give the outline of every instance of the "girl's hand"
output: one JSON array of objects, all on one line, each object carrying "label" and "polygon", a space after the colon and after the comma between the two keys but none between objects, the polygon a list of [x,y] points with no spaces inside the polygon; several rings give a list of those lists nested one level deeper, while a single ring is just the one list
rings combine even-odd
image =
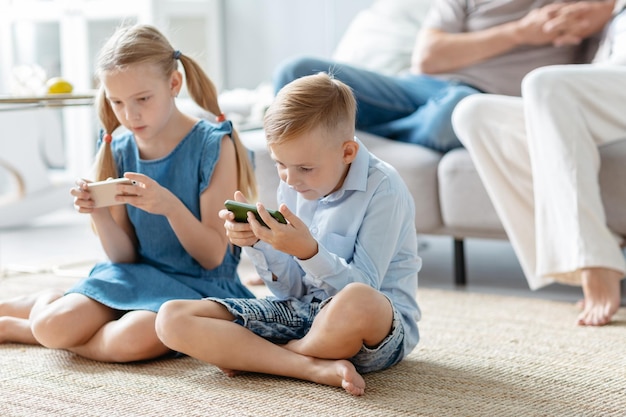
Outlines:
[{"label": "girl's hand", "polygon": [[74,198],[74,208],[80,213],[92,213],[96,210],[94,206],[95,202],[91,198],[90,193],[87,188],[87,184],[92,181],[81,179],[77,179],[75,182],[76,186],[70,189],[70,193]]},{"label": "girl's hand", "polygon": [[291,255],[303,260],[309,259],[318,253],[318,244],[311,234],[307,225],[288,209],[285,204],[281,204],[279,210],[288,222],[288,224],[282,224],[272,217],[261,203],[257,203],[257,209],[261,218],[269,227],[262,226],[251,212],[248,212],[248,222],[255,236],[261,240],[271,245],[277,250]]},{"label": "girl's hand", "polygon": [[134,181],[134,185],[120,185],[119,188],[124,194],[116,196],[116,200],[122,202],[126,203],[152,214],[163,215],[167,217],[176,207],[180,200],[170,191],[162,186],[157,182],[146,175],[130,172],[125,172],[124,177]]}]

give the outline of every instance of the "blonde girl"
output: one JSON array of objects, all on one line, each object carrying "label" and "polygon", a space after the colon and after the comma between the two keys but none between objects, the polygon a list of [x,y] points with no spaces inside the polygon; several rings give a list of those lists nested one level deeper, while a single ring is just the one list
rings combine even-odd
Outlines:
[{"label": "blonde girl", "polygon": [[[96,208],[90,194],[89,181],[79,180],[71,192],[77,212],[88,213],[109,261],[97,264],[86,278],[64,293],[50,292],[0,305],[0,312],[12,312],[11,325],[0,336],[0,340],[39,344],[52,348],[64,349],[97,361],[124,362],[151,359],[167,354],[169,350],[157,337],[155,331],[156,314],[162,304],[170,299],[199,299],[207,296],[248,298],[253,296],[241,283],[236,271],[239,260],[239,249],[229,244],[219,212],[225,201],[238,189],[254,199],[255,182],[248,154],[231,123],[226,120],[218,105],[216,88],[194,60],[174,48],[156,28],[145,24],[119,28],[104,46],[98,57],[96,74],[100,82],[97,107],[103,130],[96,162],[96,180],[123,176],[133,181],[134,185],[118,185],[117,206]],[[183,114],[177,107],[175,99],[183,86],[183,75],[177,68],[182,63],[190,97],[201,107],[216,116],[215,123]]]}]

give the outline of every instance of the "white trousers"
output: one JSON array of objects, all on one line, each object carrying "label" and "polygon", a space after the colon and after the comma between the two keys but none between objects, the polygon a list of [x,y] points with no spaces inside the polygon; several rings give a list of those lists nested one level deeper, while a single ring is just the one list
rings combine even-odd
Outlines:
[{"label": "white trousers", "polygon": [[531,72],[522,83],[522,98],[482,94],[468,97],[459,104],[453,114],[454,129],[469,152],[506,231],[529,283],[530,288],[535,289],[556,281],[580,285],[580,269],[591,267],[601,267],[626,272],[626,264],[617,237],[608,229],[600,193],[598,176],[600,164],[598,145],[626,139],[626,67],[607,67],[596,65],[547,66]]}]

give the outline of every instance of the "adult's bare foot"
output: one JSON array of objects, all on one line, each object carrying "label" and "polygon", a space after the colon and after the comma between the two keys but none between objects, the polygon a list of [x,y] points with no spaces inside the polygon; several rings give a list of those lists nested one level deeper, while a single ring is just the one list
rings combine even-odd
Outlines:
[{"label": "adult's bare foot", "polygon": [[608,324],[619,308],[621,299],[620,292],[620,281],[623,277],[621,272],[603,268],[590,268],[584,270],[582,274],[582,286],[584,297],[583,310],[578,317],[578,325],[599,326]]}]

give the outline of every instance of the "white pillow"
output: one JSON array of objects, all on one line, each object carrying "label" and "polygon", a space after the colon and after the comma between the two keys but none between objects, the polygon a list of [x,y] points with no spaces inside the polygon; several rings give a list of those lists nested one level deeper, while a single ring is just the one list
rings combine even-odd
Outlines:
[{"label": "white pillow", "polygon": [[392,75],[408,69],[416,37],[428,8],[433,0],[376,0],[369,8],[359,13],[350,24],[333,54],[334,60],[358,66],[386,74]]}]

